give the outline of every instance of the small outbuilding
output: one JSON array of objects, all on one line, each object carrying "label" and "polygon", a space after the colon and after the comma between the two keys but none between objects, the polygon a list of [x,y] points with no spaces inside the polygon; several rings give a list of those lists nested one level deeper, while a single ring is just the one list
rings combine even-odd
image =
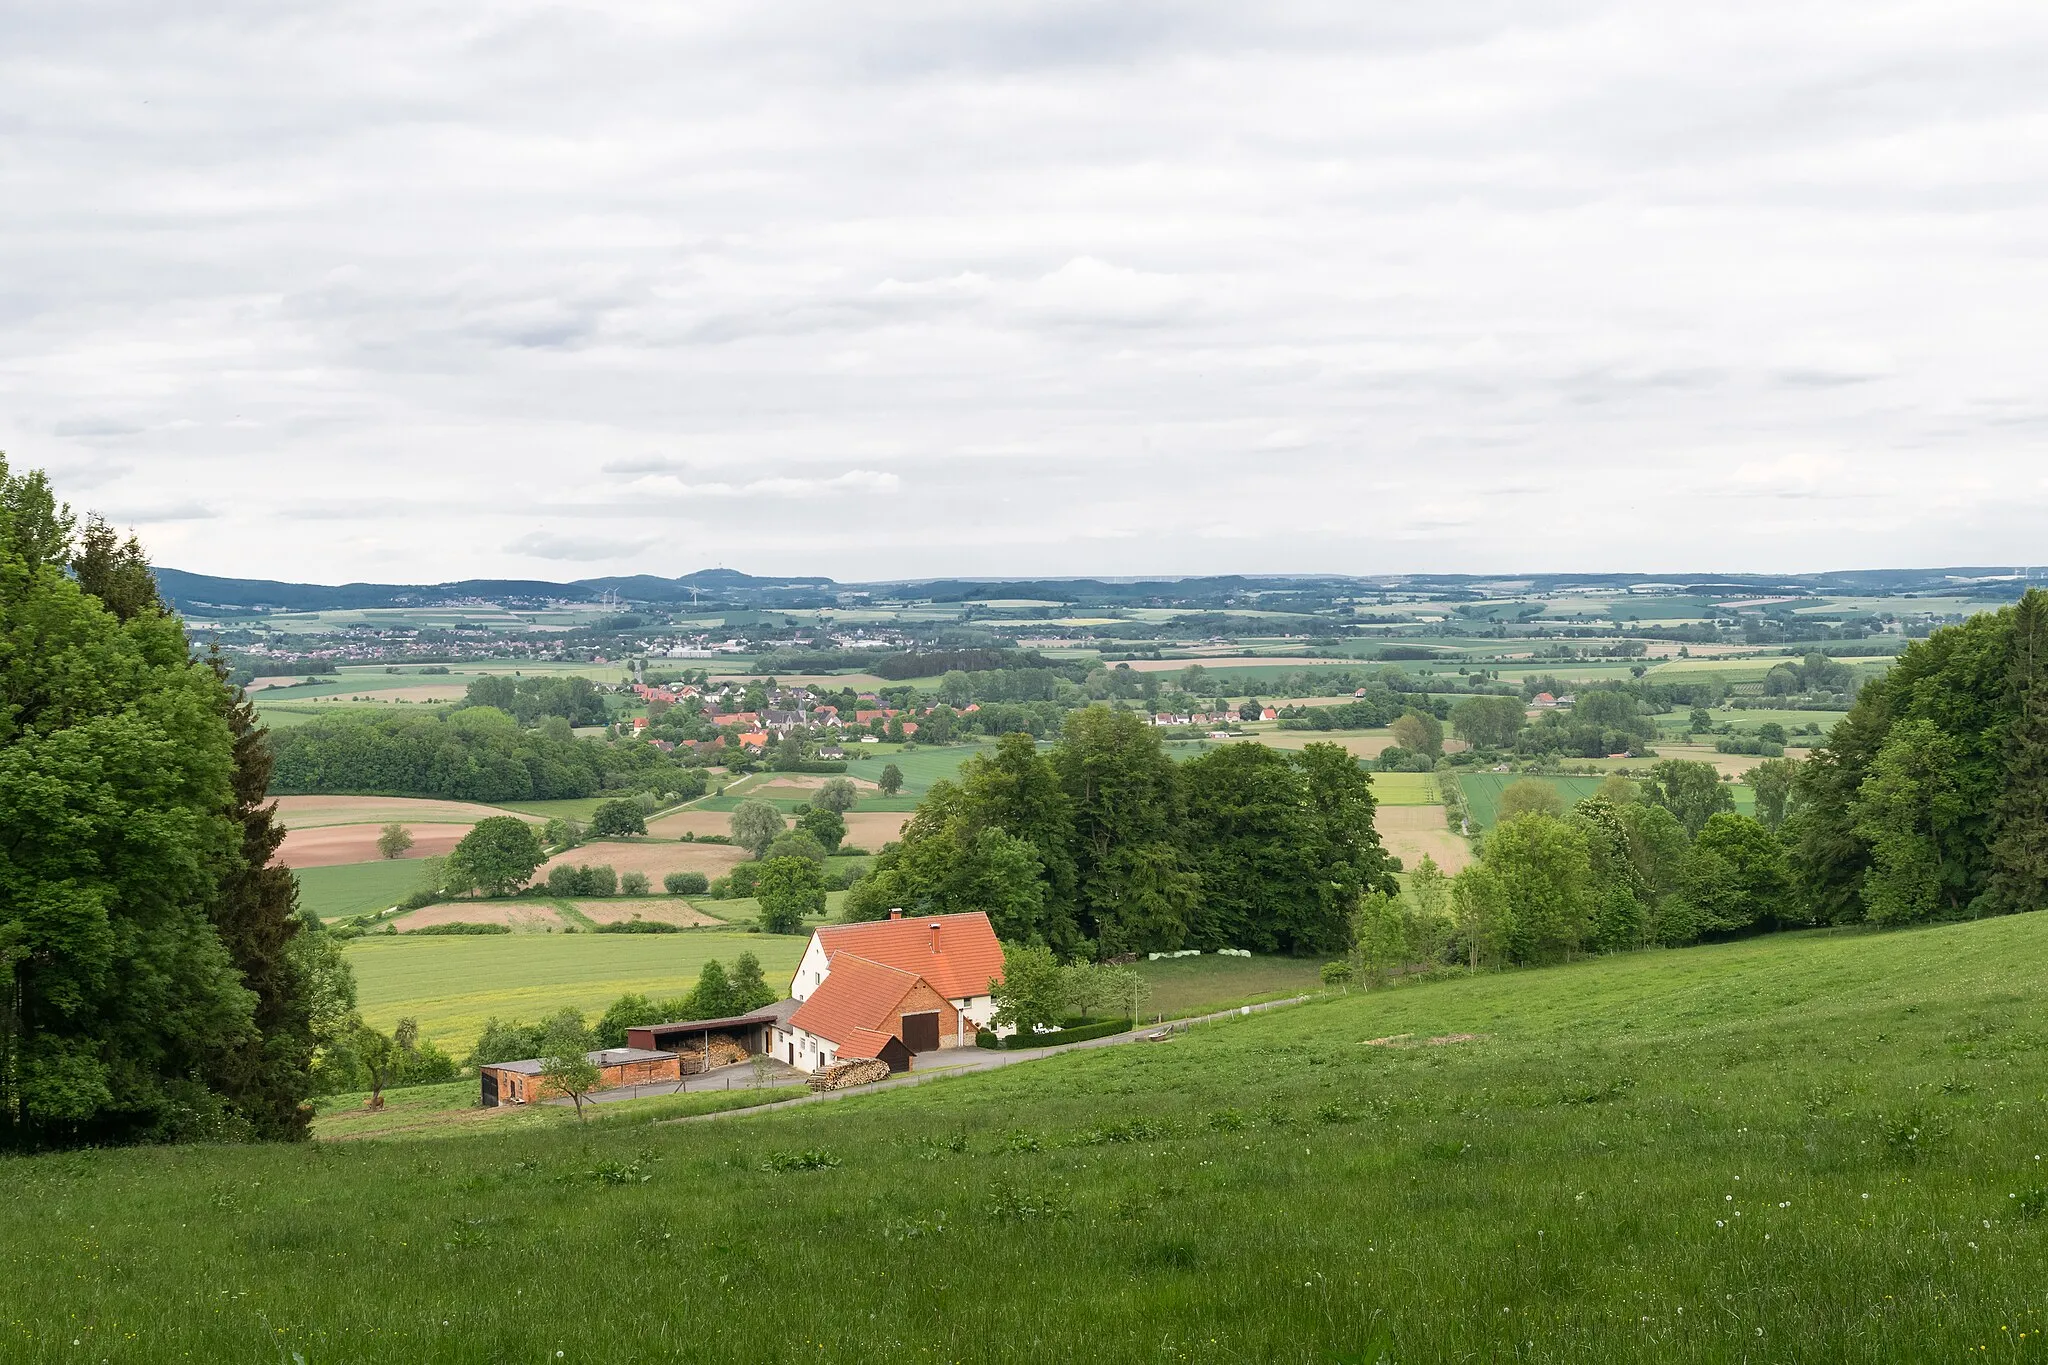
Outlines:
[{"label": "small outbuilding", "polygon": [[689,1056],[694,1053],[708,1053],[713,1036],[722,1036],[735,1042],[751,1055],[770,1051],[769,1031],[784,1019],[773,1008],[748,1015],[717,1019],[670,1022],[627,1028],[626,1035],[628,1046],[637,1049]]},{"label": "small outbuilding", "polygon": [[[588,1052],[586,1057],[599,1071],[598,1089],[681,1080],[680,1060],[674,1053],[629,1046]],[[541,1076],[542,1060],[535,1058],[480,1066],[481,1104],[486,1107],[510,1104],[523,1104],[556,1097],[556,1090]]]}]

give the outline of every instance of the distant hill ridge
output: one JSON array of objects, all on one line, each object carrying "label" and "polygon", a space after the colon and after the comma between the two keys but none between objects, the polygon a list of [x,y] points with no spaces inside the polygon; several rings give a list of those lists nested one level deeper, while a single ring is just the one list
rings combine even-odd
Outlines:
[{"label": "distant hill ridge", "polygon": [[1427,592],[1455,600],[1522,592],[1537,596],[1573,588],[1612,591],[1650,584],[1669,591],[1726,595],[1939,593],[1999,600],[2015,599],[2026,584],[2011,567],[1963,567],[1924,569],[1871,569],[1795,575],[1624,573],[1494,575],[1223,575],[1135,579],[1105,578],[981,579],[948,577],[843,584],[825,576],[759,576],[720,567],[669,578],[643,574],[574,580],[471,579],[435,584],[356,583],[325,585],[203,575],[170,568],[155,570],[160,590],[180,611],[259,610],[309,611],[417,607],[475,602],[531,607],[550,602],[597,602],[610,592],[627,601],[804,609],[835,604],[843,595],[912,596],[940,602],[1023,599],[1075,605],[1159,602],[1198,608],[1223,605],[1248,593],[1315,596]]}]

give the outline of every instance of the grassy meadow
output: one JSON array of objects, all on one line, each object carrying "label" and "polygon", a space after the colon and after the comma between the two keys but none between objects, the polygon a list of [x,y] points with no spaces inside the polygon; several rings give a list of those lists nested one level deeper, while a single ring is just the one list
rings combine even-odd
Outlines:
[{"label": "grassy meadow", "polygon": [[[489,1016],[533,1021],[566,1005],[581,1009],[594,1019],[621,994],[680,995],[693,985],[705,961],[717,957],[729,967],[742,951],[755,953],[771,986],[785,986],[808,940],[806,936],[761,934],[729,929],[696,929],[673,934],[518,934],[475,936],[372,935],[349,943],[347,953],[358,980],[359,1005],[366,1022],[388,1032],[402,1015],[418,1018],[421,1034],[457,1056],[466,1055]],[[721,915],[752,902],[709,902]]]},{"label": "grassy meadow", "polygon": [[325,921],[388,909],[422,888],[425,870],[420,859],[400,859],[296,869],[300,891],[300,904]]},{"label": "grassy meadow", "polygon": [[1131,1044],[792,1110],[655,1126],[623,1115],[434,1141],[323,1142],[294,1148],[135,1148],[5,1160],[0,1357],[26,1362],[106,1361],[1263,1361],[1854,1362],[2035,1358],[2048,1317],[2039,1280],[2048,1245],[2040,1068],[2048,1038],[2048,915],[1896,933],[1797,934],[1355,994]]}]

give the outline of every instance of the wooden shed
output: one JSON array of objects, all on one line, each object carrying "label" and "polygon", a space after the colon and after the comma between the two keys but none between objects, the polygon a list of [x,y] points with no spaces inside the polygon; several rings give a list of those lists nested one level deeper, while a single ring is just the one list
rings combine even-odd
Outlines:
[{"label": "wooden shed", "polygon": [[[599,1071],[598,1089],[681,1080],[679,1058],[673,1053],[629,1046],[625,1048],[603,1049],[585,1054]],[[480,1066],[481,1103],[486,1107],[534,1102],[555,1097],[557,1092],[540,1076],[542,1061],[536,1058]]]}]

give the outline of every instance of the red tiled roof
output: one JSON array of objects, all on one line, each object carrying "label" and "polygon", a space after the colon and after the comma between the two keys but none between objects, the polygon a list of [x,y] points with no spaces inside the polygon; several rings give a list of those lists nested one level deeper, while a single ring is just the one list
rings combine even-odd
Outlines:
[{"label": "red tiled roof", "polygon": [[729,726],[742,725],[751,726],[758,723],[758,717],[757,713],[749,711],[714,717],[714,723],[723,726]]},{"label": "red tiled roof", "polygon": [[790,1020],[796,1027],[845,1046],[859,1033],[873,1032],[887,1023],[894,1008],[919,981],[918,975],[850,954],[841,954],[831,960],[826,978],[798,1008]]},{"label": "red tiled roof", "polygon": [[[838,954],[848,954],[922,976],[947,999],[959,999],[988,994],[990,980],[1003,976],[1002,948],[985,913],[970,913],[900,918],[856,924],[820,926],[818,934],[832,974],[838,973]],[[938,951],[933,950],[933,925],[938,926]]]}]

